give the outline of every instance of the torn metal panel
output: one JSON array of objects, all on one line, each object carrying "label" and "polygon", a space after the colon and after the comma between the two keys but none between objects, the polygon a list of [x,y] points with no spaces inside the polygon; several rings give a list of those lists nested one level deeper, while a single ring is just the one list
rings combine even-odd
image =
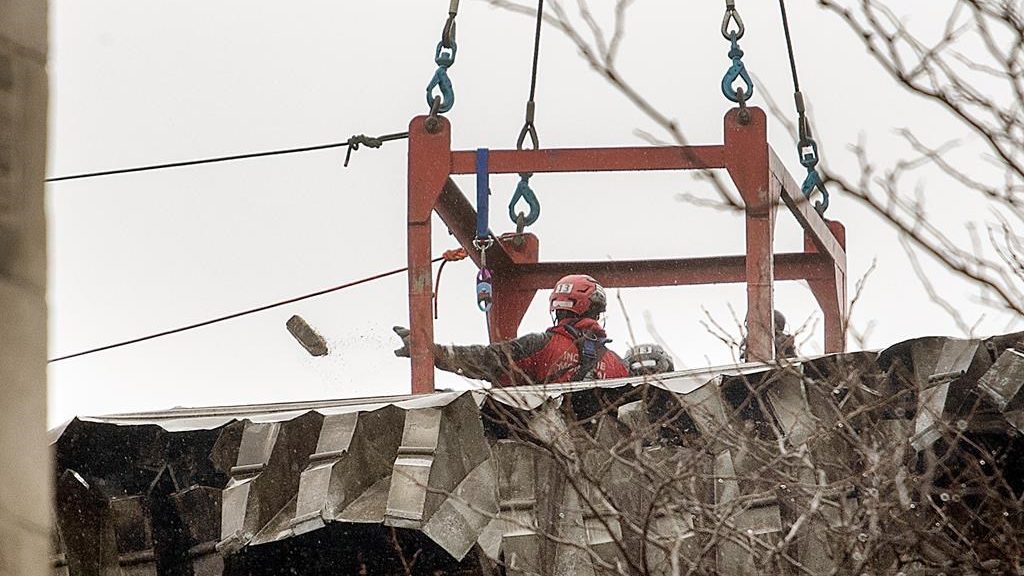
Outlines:
[{"label": "torn metal panel", "polygon": [[1024,331],[1013,333],[993,336],[985,339],[984,344],[990,355],[993,360],[997,359],[1005,350],[1015,348],[1019,351],[1024,351]]},{"label": "torn metal panel", "polygon": [[492,449],[492,458],[497,476],[498,498],[498,513],[481,532],[477,540],[481,550],[491,559],[504,562],[508,576],[517,576],[530,573],[541,573],[541,552],[543,536],[538,533],[538,492],[537,473],[535,465],[538,449],[517,441],[504,440],[496,443]]},{"label": "torn metal panel", "polygon": [[650,425],[644,400],[637,400],[632,402],[620,405],[616,411],[616,416],[618,420],[628,427],[633,433],[643,435],[650,429]]},{"label": "torn metal panel", "polygon": [[[842,567],[831,550],[843,543],[843,531],[858,523],[856,493],[838,494],[836,473],[860,470],[866,460],[850,446],[857,442],[886,447],[884,466],[915,467],[910,437],[923,441],[914,409],[918,401],[933,410],[932,433],[951,423],[969,435],[981,434],[988,450],[1002,449],[1008,426],[1024,426],[1023,352],[1005,350],[992,366],[990,349],[954,339],[918,340],[888,350],[887,373],[880,371],[872,353],[832,356],[781,367],[758,364],[674,373],[653,378],[413,396],[167,411],[72,422],[57,443],[59,528],[76,526],[76,534],[62,543],[67,574],[115,574],[152,567],[145,553],[155,554],[161,572],[219,576],[227,570],[237,575],[360,569],[357,553],[375,554],[370,573],[403,573],[390,541],[393,526],[398,539],[461,574],[494,574],[500,562],[508,575],[603,574],[619,563],[629,573],[646,560],[652,574],[669,574],[674,547],[683,571],[737,573],[782,571],[748,550],[748,543],[762,554],[794,525],[815,495],[814,486],[827,486],[815,514],[803,521],[786,553],[811,573],[824,575]],[[916,495],[909,475],[895,481],[896,499],[906,509]],[[166,430],[204,430],[212,421],[231,422],[218,430],[167,434]],[[725,542],[713,543],[706,531],[723,526]],[[655,501],[658,485],[666,485],[674,497]],[[176,525],[181,536],[169,543],[160,538]],[[140,553],[138,564],[124,563],[126,551]],[[480,419],[509,417],[504,428]],[[68,463],[88,465],[75,478]],[[296,563],[298,550],[317,556]],[[897,391],[907,403],[888,402]],[[944,402],[934,399],[943,385]]]},{"label": "torn metal panel", "polygon": [[758,560],[779,540],[783,528],[780,509],[776,502],[762,502],[742,510],[732,516],[732,522],[736,532],[730,537],[721,538],[717,547],[717,568],[719,573],[734,575],[759,575],[765,567],[758,566]]},{"label": "torn metal panel", "polygon": [[[672,574],[672,555],[676,555],[678,563],[687,569],[692,561],[706,566],[709,571],[714,569],[713,562],[700,550],[707,540],[694,531],[695,519],[691,512],[694,508],[714,502],[715,481],[714,476],[714,457],[703,450],[669,445],[647,447],[640,454],[639,462],[649,469],[654,482],[641,482],[638,477],[633,483],[632,494],[641,496],[621,500],[619,493],[612,496],[628,521],[624,526],[625,534],[624,539],[629,548],[636,551],[636,563],[642,566],[645,559],[652,574],[665,575]],[[675,478],[676,484],[665,487],[674,493],[676,497],[666,497],[664,490],[659,491],[661,481]],[[638,526],[642,532],[634,534],[630,526]],[[651,522],[646,525],[647,533],[642,533],[649,514]]]},{"label": "torn metal panel", "polygon": [[554,576],[570,575],[593,576],[598,575],[596,558],[604,559],[597,550],[587,546],[589,536],[585,514],[590,512],[581,494],[571,485],[560,464],[553,463],[548,467],[547,488],[543,496],[548,502],[542,533],[556,537],[553,546],[546,546],[545,563],[551,558],[547,574]]},{"label": "torn metal panel", "polygon": [[115,498],[110,501],[121,570],[124,576],[156,576],[157,572],[152,523],[146,497],[137,495]]},{"label": "torn metal panel", "polygon": [[67,470],[58,478],[56,489],[57,505],[56,509],[58,526],[64,538],[65,550],[69,573],[84,576],[120,576],[120,567],[113,516],[108,499],[79,474],[72,470]]},{"label": "torn metal panel", "polygon": [[576,456],[576,448],[573,442],[572,430],[562,407],[563,399],[559,397],[548,401],[528,415],[526,427],[530,437],[544,446],[549,446],[553,450],[568,457]]},{"label": "torn metal panel", "polygon": [[[582,519],[585,535],[584,544],[606,563],[616,567],[626,565],[622,558],[623,532],[619,510],[604,496],[603,487],[591,482],[583,482],[583,489],[579,495],[583,512]],[[599,575],[608,571],[598,564],[594,569]],[[612,569],[611,573],[617,572]]]},{"label": "torn metal panel", "polygon": [[736,506],[742,493],[737,471],[738,465],[731,451],[724,450],[716,455],[714,466],[714,477],[715,505],[717,513],[725,518],[730,518],[738,533],[736,538],[722,538],[716,548],[717,567],[719,572],[725,574],[758,574],[756,560],[764,546],[754,541],[767,541],[766,535],[776,535],[782,531],[781,510],[774,500],[767,502],[758,502],[748,507],[737,510]]},{"label": "torn metal panel", "polygon": [[238,549],[250,540],[262,526],[259,516],[259,507],[255,497],[250,498],[254,483],[266,466],[280,429],[280,424],[276,423],[259,424],[248,422],[244,425],[235,465],[230,468],[231,479],[223,491],[221,541],[219,548],[222,553],[228,553]]},{"label": "torn metal panel", "polygon": [[224,553],[229,553],[245,545],[284,509],[289,503],[293,503],[301,472],[310,454],[314,451],[323,417],[315,412],[309,412],[286,422],[265,424],[246,422],[239,447],[237,463],[231,470],[231,479],[223,491],[221,541],[217,548]]},{"label": "torn metal panel", "polygon": [[717,453],[727,449],[727,444],[722,441],[722,433],[728,428],[729,422],[726,405],[721,396],[720,387],[723,377],[718,377],[686,394],[678,395],[677,399],[684,407],[704,437],[708,439],[711,449]]},{"label": "torn metal panel", "polygon": [[[736,474],[733,456],[727,449],[723,449],[715,456],[714,471],[714,491],[716,512],[720,515],[727,515],[732,508],[732,504],[740,495],[740,489]],[[716,547],[717,568],[723,573],[732,574],[750,574],[753,567],[753,561],[750,554],[741,546],[724,538]]]},{"label": "torn metal panel", "polygon": [[[328,523],[338,520],[341,512],[381,479],[390,476],[400,440],[405,412],[394,406],[386,406],[370,412],[348,412],[327,415],[322,418],[315,452],[308,457],[308,463],[300,477],[297,494],[292,502],[251,541],[255,546],[301,534],[324,527]],[[365,521],[380,522],[383,518],[383,509],[381,515]]]},{"label": "torn metal panel", "polygon": [[[623,555],[628,540],[638,541],[628,531],[623,529],[623,516],[638,508],[638,500],[642,499],[647,488],[643,479],[634,476],[635,469],[624,462],[632,454],[616,454],[625,450],[623,443],[627,441],[628,429],[615,418],[605,413],[598,420],[593,436],[582,434],[577,442],[577,447],[581,454],[580,472],[574,485],[583,503],[583,521],[586,534],[586,545],[606,563],[613,566],[627,564]],[[632,559],[636,562],[640,558],[633,549]],[[604,573],[599,567],[597,573]]]},{"label": "torn metal panel", "polygon": [[[745,510],[736,516],[736,525],[741,534],[750,537],[760,537],[775,534],[779,534],[782,530],[782,521],[779,507],[777,503],[760,503]],[[759,546],[751,546],[755,548]]]},{"label": "torn metal panel", "polygon": [[186,531],[188,549],[187,554],[194,576],[220,576],[224,569],[224,557],[217,553],[216,546],[220,538],[221,514],[221,490],[216,488],[196,485],[173,494],[171,498],[180,520]]},{"label": "torn metal panel", "polygon": [[919,392],[914,434],[910,441],[912,446],[919,451],[934,443],[941,436],[949,416],[956,414],[965,396],[964,386],[951,387],[972,370],[976,373],[986,371],[991,362],[978,340],[937,339],[916,342],[911,349]]},{"label": "torn metal panel", "polygon": [[1004,416],[1007,422],[1020,433],[1024,433],[1024,410],[1015,410],[1004,413]]},{"label": "torn metal panel", "polygon": [[384,523],[389,526],[418,529],[426,523],[470,471],[486,460],[489,454],[476,404],[470,394],[463,394],[443,407],[428,407],[409,410],[406,415],[401,444],[398,448],[389,493]]},{"label": "torn metal panel", "polygon": [[767,386],[766,395],[769,406],[786,441],[792,447],[798,447],[807,442],[815,432],[818,426],[818,422],[809,408],[801,374],[795,369],[778,371]]},{"label": "torn metal panel", "polygon": [[457,560],[462,560],[477,541],[490,522],[498,516],[499,508],[496,465],[493,459],[487,459],[467,474],[438,509],[422,527],[422,532]]},{"label": "torn metal panel", "polygon": [[398,450],[389,492],[385,521],[387,525],[417,529],[422,525],[430,481],[430,475],[438,449],[441,444],[440,433],[442,410],[437,408],[426,408],[410,411],[405,418],[402,443]]},{"label": "torn metal panel", "polygon": [[1021,390],[1024,385],[1024,352],[1013,349],[1007,349],[998,358],[992,367],[979,379],[978,387],[984,393],[995,403],[1000,412],[1016,411],[1024,408],[1024,394],[1021,394]]},{"label": "torn metal panel", "polygon": [[644,554],[643,561],[652,576],[669,576],[673,574],[673,555],[676,563],[682,566],[689,566],[689,562],[697,558],[700,552],[700,540],[695,532],[693,515],[683,511],[675,512],[662,508],[653,512],[647,533],[638,551]]},{"label": "torn metal panel", "polygon": [[[815,493],[793,495],[793,491],[798,488],[790,486],[779,490],[779,498],[783,520],[787,531],[799,522],[803,525],[795,544],[797,558],[810,574],[818,575],[833,574],[836,564],[836,560],[830,549],[830,542],[827,536],[829,528],[838,525],[839,512],[830,508],[824,495],[827,489],[825,473],[803,468],[799,475],[800,482],[805,486],[816,486]],[[811,504],[816,496],[822,499],[817,511],[811,512]],[[799,503],[795,502],[796,497],[800,498]]]}]

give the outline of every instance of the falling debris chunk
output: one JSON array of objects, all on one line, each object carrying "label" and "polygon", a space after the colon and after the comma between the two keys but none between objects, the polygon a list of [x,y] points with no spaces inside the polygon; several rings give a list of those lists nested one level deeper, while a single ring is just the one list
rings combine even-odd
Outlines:
[{"label": "falling debris chunk", "polygon": [[324,356],[328,354],[328,347],[325,339],[318,333],[299,315],[294,315],[286,322],[286,327],[293,337],[313,356]]}]

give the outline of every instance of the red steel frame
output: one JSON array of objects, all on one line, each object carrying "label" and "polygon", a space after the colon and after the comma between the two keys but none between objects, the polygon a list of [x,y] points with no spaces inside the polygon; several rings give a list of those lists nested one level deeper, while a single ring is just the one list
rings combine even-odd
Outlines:
[{"label": "red steel frame", "polygon": [[[571,273],[591,274],[605,287],[667,286],[747,282],[747,352],[752,359],[774,359],[773,284],[775,280],[807,280],[825,317],[825,352],[845,351],[846,307],[846,274],[845,229],[841,223],[822,219],[803,196],[798,186],[767,142],[767,121],[763,110],[749,107],[750,121],[741,124],[737,108],[725,115],[723,145],[525,150],[490,150],[489,167],[491,174],[514,173],[726,169],[745,203],[746,255],[679,259],[573,262],[538,262],[539,242],[533,234],[503,235],[487,253],[488,265],[494,272],[494,305],[490,312],[491,342],[516,338],[520,322],[537,291],[550,288],[561,276]],[[428,130],[427,116],[414,117],[409,128],[408,207],[408,266],[413,393],[426,393],[434,390],[431,219],[435,211],[479,267],[479,253],[472,247],[477,212],[449,176],[476,173],[476,151],[451,151],[449,122],[440,116]],[[781,199],[804,229],[804,252],[775,254],[773,248],[775,213]]]}]

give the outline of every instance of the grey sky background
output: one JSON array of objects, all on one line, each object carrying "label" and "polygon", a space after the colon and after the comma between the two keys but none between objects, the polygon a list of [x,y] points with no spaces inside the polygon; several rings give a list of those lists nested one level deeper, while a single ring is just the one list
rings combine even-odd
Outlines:
[{"label": "grey sky background", "polygon": [[[424,89],[434,70],[433,53],[446,13],[448,0],[306,1],[63,1],[52,2],[50,175],[54,175],[339,141],[355,133],[380,134],[404,130],[413,116],[425,113]],[[51,356],[66,354],[306,293],[405,265],[406,143],[356,151],[347,170],[340,150],[49,184]],[[392,324],[407,324],[405,275],[230,322],[50,365],[50,423],[89,414],[190,405],[229,404],[406,393],[409,388],[408,360],[394,358]],[[742,219],[679,201],[680,192],[713,198],[710,187],[683,172],[604,175],[539,175],[531,181],[544,207],[537,226],[542,259],[664,257],[743,253]],[[851,32],[808,0],[789,1],[800,75],[824,158],[831,170],[852,173],[857,164],[847,145],[861,140],[882,164],[908,156],[894,129],[906,127],[931,144],[967,137],[955,160],[969,170],[993,170],[970,137],[935,106],[904,93],[873,63]],[[730,61],[719,28],[724,3],[639,0],[630,11],[619,66],[624,75],[661,110],[675,118],[692,143],[720,143],[723,116],[729,106],[717,87]],[[478,1],[463,0],[458,20],[458,56],[451,72],[457,98],[451,118],[455,149],[514,147],[528,90],[533,21]],[[853,327],[867,332],[866,347],[881,347],[919,335],[960,334],[954,322],[924,295],[894,233],[853,201],[834,193],[828,215],[847,225],[851,297],[860,278],[877,262],[853,314]],[[583,62],[568,41],[550,26],[542,39],[536,121],[543,147],[640,145],[637,129],[663,134]],[[652,325],[675,354],[678,365],[695,367],[729,362],[733,353],[701,325],[709,315],[737,335],[745,304],[743,285],[621,291],[637,340],[650,342]],[[791,117],[791,83],[776,3],[737,0],[748,29],[742,43],[746,64]],[[441,289],[437,341],[467,343],[485,340],[484,319],[474,304],[474,267],[467,261],[447,265]],[[969,201],[941,176],[923,170],[905,185],[926,197],[936,223],[964,242],[963,221],[988,217],[987,207]],[[935,284],[984,335],[1014,329],[1009,317],[981,306],[978,292],[925,260]],[[821,352],[820,316],[809,290],[800,283],[779,283],[775,300],[794,326],[807,325],[803,353]],[[289,336],[283,324],[298,312],[329,340],[332,354],[312,359]],[[940,4],[895,1],[895,10],[925,31],[941,22]],[[492,229],[512,230],[505,214],[515,178],[492,178]],[[778,121],[771,119],[769,138],[798,181],[804,177],[790,138]],[[614,348],[623,353],[631,338],[613,292],[607,320]],[[800,229],[788,212],[780,212],[776,251],[800,250]],[[541,294],[522,325],[523,332],[547,327],[546,294]],[[436,255],[457,245],[438,224],[434,241]],[[610,24],[611,0],[592,2],[599,18]],[[437,385],[463,388],[474,384],[443,373]],[[459,182],[471,194],[472,178]]]}]

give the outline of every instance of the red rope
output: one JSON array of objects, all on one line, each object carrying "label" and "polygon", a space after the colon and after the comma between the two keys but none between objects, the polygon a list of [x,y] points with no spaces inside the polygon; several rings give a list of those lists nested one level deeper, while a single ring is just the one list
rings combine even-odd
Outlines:
[{"label": "red rope", "polygon": [[442,255],[443,260],[439,268],[434,288],[433,297],[434,319],[438,319],[438,303],[439,289],[443,270],[446,264],[451,261],[459,261],[464,259],[469,255],[464,248],[458,248],[446,251]]}]

